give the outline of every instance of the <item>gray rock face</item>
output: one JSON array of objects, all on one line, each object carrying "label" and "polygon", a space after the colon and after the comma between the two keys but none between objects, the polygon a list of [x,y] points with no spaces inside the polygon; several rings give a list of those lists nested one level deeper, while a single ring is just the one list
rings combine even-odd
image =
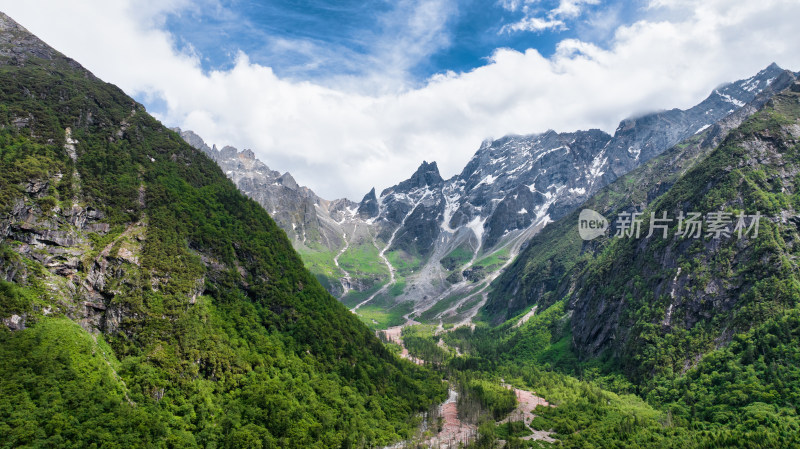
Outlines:
[{"label": "gray rock face", "polygon": [[61,55],[5,14],[0,13],[0,56],[7,57],[9,65],[24,65],[26,60],[31,57],[35,57],[50,60],[57,58],[64,58]]},{"label": "gray rock face", "polygon": [[376,195],[375,188],[372,188],[369,193],[365,195],[361,202],[359,203],[358,212],[358,217],[364,219],[368,219],[376,217],[379,213],[379,207],[378,200]]},{"label": "gray rock face", "polygon": [[[114,332],[120,321],[128,313],[111,300],[123,289],[135,288],[136,277],[145,229],[143,222],[131,223],[126,230],[117,235],[104,248],[96,248],[96,252],[90,257],[92,246],[90,234],[107,235],[110,227],[100,211],[74,203],[70,209],[43,210],[36,201],[39,195],[37,187],[25,191],[8,213],[0,216],[0,240],[11,250],[6,257],[0,257],[0,278],[8,282],[24,284],[31,275],[29,266],[22,262],[21,256],[37,262],[49,272],[44,283],[56,303],[58,311],[65,314],[90,331]],[[25,316],[2,317],[3,323],[12,330],[25,329]],[[57,173],[52,179],[33,182],[28,185],[45,185],[61,178]]]},{"label": "gray rock face", "polygon": [[175,128],[174,131],[178,132],[181,136],[188,144],[197,149],[202,151],[206,154],[210,156],[214,159],[214,156],[218,155],[219,152],[215,149],[210,148],[203,140],[202,138],[192,131],[189,130],[185,131],[181,131],[180,128]]},{"label": "gray rock face", "polygon": [[409,192],[413,190],[423,188],[427,186],[433,187],[440,186],[444,181],[440,176],[436,162],[429,163],[426,161],[423,162],[414,174],[408,179],[393,187],[384,190],[381,194],[382,197],[394,192]]}]

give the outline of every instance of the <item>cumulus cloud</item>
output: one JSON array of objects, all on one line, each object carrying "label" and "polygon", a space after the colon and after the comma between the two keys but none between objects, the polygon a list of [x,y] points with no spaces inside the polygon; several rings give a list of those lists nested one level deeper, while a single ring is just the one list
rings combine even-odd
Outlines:
[{"label": "cumulus cloud", "polygon": [[[150,2],[90,0],[66,3],[58,0],[0,1],[0,8],[53,46],[77,60],[100,77],[139,97],[164,106],[158,117],[167,125],[195,130],[209,142],[253,149],[271,168],[291,171],[297,180],[327,198],[346,196],[357,200],[373,186],[382,189],[408,177],[422,160],[437,160],[445,178],[461,170],[483,139],[507,134],[599,128],[612,132],[621,118],[654,109],[692,106],[722,82],[747,77],[774,61],[787,68],[800,69],[800,49],[796,45],[796,17],[800,16],[800,4],[792,0],[730,1],[657,0],[640,21],[616,28],[610,41],[602,46],[575,39],[559,42],[555,55],[544,57],[536,51],[497,50],[486,65],[466,73],[446,73],[431,78],[421,86],[386,92],[358,88],[356,78],[345,88],[280,78],[268,67],[254,63],[241,52],[230,69],[204,72],[197,55],[177,49],[175,38],[162,29],[159,16],[193,7],[189,0]],[[420,30],[436,20],[438,8],[419,12]],[[434,47],[441,37],[430,35]]]}]

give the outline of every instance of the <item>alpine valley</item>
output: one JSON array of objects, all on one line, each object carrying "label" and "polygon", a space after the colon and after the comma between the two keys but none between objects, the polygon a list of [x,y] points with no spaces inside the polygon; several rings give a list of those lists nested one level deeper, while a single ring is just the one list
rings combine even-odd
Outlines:
[{"label": "alpine valley", "polygon": [[369,327],[380,329],[403,324],[410,319],[425,323],[457,324],[469,322],[486,302],[490,283],[513,261],[526,242],[549,223],[566,216],[603,187],[680,142],[700,134],[752,101],[785,71],[774,63],[751,78],[718,87],[701,103],[685,111],[674,109],[623,120],[613,136],[599,130],[514,136],[484,142],[460,174],[444,181],[435,162],[424,162],[410,178],[377,194],[374,188],[358,203],[345,199],[326,201],[306,187],[300,187],[290,174],[273,171],[255,157],[253,151],[210,147],[194,132],[175,129],[188,143],[215,159],[240,190],[263,206],[286,232],[308,268],[332,294],[358,314]]},{"label": "alpine valley", "polygon": [[[379,193],[373,188],[361,201],[323,199],[287,174],[272,170],[249,150],[210,146],[194,131],[166,128],[122,90],[99,79],[0,12],[0,448],[460,448],[790,448],[800,446],[800,87],[798,74],[772,64],[751,77],[718,87],[699,105],[623,119],[613,136],[599,130],[514,136],[484,142],[460,174],[443,180],[435,162],[424,162],[410,178]],[[585,208],[605,217],[609,224],[595,240],[581,239],[578,217]],[[682,220],[655,220],[694,215],[719,218],[692,236]],[[640,217],[641,234],[625,236],[625,218]],[[737,226],[737,217],[749,217],[746,227]]]}]

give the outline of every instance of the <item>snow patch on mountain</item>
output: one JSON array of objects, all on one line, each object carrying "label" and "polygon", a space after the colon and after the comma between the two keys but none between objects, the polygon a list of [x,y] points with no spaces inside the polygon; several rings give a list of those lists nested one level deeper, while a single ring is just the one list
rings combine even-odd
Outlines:
[{"label": "snow patch on mountain", "polygon": [[724,99],[725,101],[730,103],[738,107],[742,107],[745,103],[739,100],[734,98],[727,94],[723,93],[718,90],[717,90],[713,92],[715,93]]}]

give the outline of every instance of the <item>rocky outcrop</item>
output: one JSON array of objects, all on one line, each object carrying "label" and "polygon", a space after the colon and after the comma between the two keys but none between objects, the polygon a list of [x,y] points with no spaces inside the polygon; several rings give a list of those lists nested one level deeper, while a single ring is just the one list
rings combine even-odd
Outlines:
[{"label": "rocky outcrop", "polygon": [[401,193],[423,188],[428,187],[435,188],[441,186],[444,180],[441,177],[436,162],[431,162],[423,161],[414,174],[408,179],[400,183],[393,187],[385,189],[381,194],[381,198],[395,192]]},{"label": "rocky outcrop", "polygon": [[378,201],[376,194],[374,186],[364,197],[359,204],[358,209],[358,217],[362,219],[368,219],[376,217],[380,211]]},{"label": "rocky outcrop", "polygon": [[[44,276],[47,294],[60,312],[65,314],[90,331],[113,332],[126,312],[111,300],[120,292],[121,285],[132,283],[131,275],[137,265],[141,247],[143,228],[140,222],[138,229],[134,226],[121,233],[111,234],[109,225],[100,211],[76,203],[64,210],[57,206],[50,210],[43,209],[38,199],[40,187],[26,189],[22,197],[16,200],[12,209],[4,216],[0,217],[0,240],[10,252],[0,263],[4,281],[27,285],[31,269],[37,270],[37,276]],[[11,329],[24,327],[24,322],[12,316],[7,324]],[[62,177],[57,173],[52,180],[34,180],[28,184],[43,186]],[[97,243],[107,239],[106,245],[101,248]]]},{"label": "rocky outcrop", "polygon": [[68,61],[70,65],[76,68],[81,67],[76,62],[62,55],[6,15],[0,13],[0,65],[7,64],[17,66],[24,66],[29,58],[37,58],[45,60],[52,60],[57,59]]}]

